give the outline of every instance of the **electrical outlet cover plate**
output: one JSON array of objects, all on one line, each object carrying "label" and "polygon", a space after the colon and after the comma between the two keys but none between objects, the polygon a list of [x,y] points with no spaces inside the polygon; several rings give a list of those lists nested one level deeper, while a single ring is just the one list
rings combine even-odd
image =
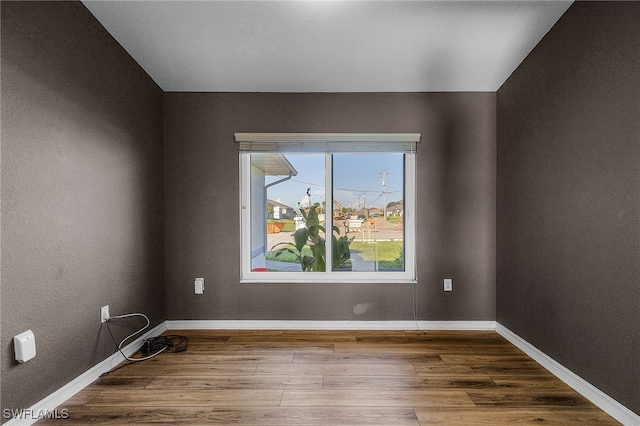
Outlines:
[{"label": "electrical outlet cover plate", "polygon": [[452,291],[452,279],[444,279],[444,291]]},{"label": "electrical outlet cover plate", "polygon": [[101,323],[102,323],[106,322],[109,318],[110,317],[109,310],[109,305],[108,305],[101,307],[101,314],[100,312],[101,318]]},{"label": "electrical outlet cover plate", "polygon": [[196,278],[194,282],[195,289],[195,293],[198,294],[203,294],[204,292],[204,278]]}]

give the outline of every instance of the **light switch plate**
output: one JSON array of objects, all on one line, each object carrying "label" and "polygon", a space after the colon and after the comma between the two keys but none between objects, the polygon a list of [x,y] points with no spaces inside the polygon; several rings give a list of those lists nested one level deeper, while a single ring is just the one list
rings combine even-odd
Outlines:
[{"label": "light switch plate", "polygon": [[197,294],[203,294],[204,292],[204,278],[196,278],[194,282],[195,292]]},{"label": "light switch plate", "polygon": [[444,291],[450,292],[451,290],[452,292],[452,279],[448,278],[446,279],[444,279]]}]

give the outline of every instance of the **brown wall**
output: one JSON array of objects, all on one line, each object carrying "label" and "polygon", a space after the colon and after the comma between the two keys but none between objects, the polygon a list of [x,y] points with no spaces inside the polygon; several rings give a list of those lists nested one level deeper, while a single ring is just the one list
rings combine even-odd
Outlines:
[{"label": "brown wall", "polygon": [[[234,132],[421,132],[422,136],[417,155],[417,231],[419,320],[495,320],[495,93],[333,94],[166,93],[165,98],[166,196],[166,303],[168,319],[387,320],[409,320],[413,318],[410,284],[240,284],[239,193],[238,147],[233,138]],[[194,277],[206,277],[205,295],[193,294]],[[355,315],[352,308],[361,303],[369,303],[375,306],[364,315]],[[454,278],[454,292],[443,293],[441,280],[446,277]]]},{"label": "brown wall", "polygon": [[640,25],[640,2],[576,2],[566,13],[498,92],[497,267],[497,317],[498,321],[592,384],[640,415]]},{"label": "brown wall", "polygon": [[[2,409],[29,407],[109,356],[115,350],[106,329],[99,322],[100,307],[109,303],[112,314],[141,311],[149,315],[154,326],[164,319],[164,260],[162,91],[106,32],[80,2],[1,2],[2,52],[2,143],[1,244],[2,370]],[[18,366],[13,359],[12,336],[29,329],[34,330],[38,356]],[[127,326],[114,324],[114,333],[121,338],[140,322]]]}]

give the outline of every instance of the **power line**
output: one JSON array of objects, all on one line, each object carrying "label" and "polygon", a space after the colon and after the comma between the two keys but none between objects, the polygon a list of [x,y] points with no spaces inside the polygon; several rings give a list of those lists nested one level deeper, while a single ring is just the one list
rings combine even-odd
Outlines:
[{"label": "power line", "polygon": [[[335,187],[334,185],[333,189],[336,190],[348,191],[352,192],[363,193],[377,193],[380,191],[376,190],[365,190],[355,189],[345,188]],[[303,181],[294,179],[290,179],[291,182],[295,182],[307,185],[307,186],[311,186],[320,187],[324,188],[326,186],[324,184],[320,184],[312,183],[308,181]]]}]

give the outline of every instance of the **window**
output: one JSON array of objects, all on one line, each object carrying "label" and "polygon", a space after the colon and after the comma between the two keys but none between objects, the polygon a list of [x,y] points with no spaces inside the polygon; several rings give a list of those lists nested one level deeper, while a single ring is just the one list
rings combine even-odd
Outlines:
[{"label": "window", "polygon": [[266,134],[236,133],[236,139],[240,144],[241,230],[242,282],[411,282],[416,280],[415,265],[415,147],[420,134]]}]

